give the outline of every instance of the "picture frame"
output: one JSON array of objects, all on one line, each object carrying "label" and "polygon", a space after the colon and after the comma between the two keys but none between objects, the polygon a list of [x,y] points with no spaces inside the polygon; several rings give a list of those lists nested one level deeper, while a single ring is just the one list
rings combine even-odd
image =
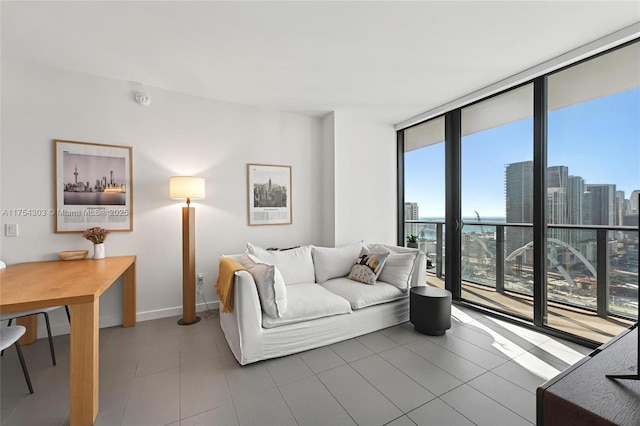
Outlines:
[{"label": "picture frame", "polygon": [[256,164],[247,164],[248,221],[249,226],[272,225],[283,225],[292,224],[292,167],[284,165]]},{"label": "picture frame", "polygon": [[54,155],[55,233],[65,233],[80,232],[93,227],[101,227],[111,231],[133,231],[133,180],[132,147],[54,139]]}]

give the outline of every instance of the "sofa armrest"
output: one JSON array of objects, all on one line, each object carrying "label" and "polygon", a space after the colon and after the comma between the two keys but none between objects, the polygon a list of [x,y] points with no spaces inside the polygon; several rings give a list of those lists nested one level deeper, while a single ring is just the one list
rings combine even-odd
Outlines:
[{"label": "sofa armrest", "polygon": [[234,304],[230,313],[220,313],[220,323],[226,339],[231,350],[241,366],[247,363],[246,359],[255,359],[256,356],[260,357],[262,353],[262,311],[255,282],[252,275],[247,270],[235,271],[234,278]]},{"label": "sofa armrest", "polygon": [[242,270],[235,273],[234,282],[234,304],[233,311],[237,313],[240,329],[246,332],[254,332],[261,331],[262,327],[262,311],[256,285],[252,275],[247,271]]},{"label": "sofa armrest", "polygon": [[426,286],[426,254],[420,251],[416,260],[414,264],[414,270],[412,271],[411,282],[410,286],[413,287],[422,286]]}]

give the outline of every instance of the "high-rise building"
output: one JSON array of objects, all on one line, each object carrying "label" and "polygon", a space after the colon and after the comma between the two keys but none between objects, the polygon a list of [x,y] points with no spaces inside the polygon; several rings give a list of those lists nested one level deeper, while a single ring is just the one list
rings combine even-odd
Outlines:
[{"label": "high-rise building", "polygon": [[[547,168],[547,224],[567,224],[569,219],[569,211],[567,195],[569,182],[567,166],[552,166]],[[561,228],[549,228],[549,236],[568,243],[568,230]]]},{"label": "high-rise building", "polygon": [[568,182],[568,166],[551,166],[547,168],[547,188],[567,188]]},{"label": "high-rise building", "polygon": [[639,222],[639,215],[640,214],[636,213],[634,214],[626,215],[623,217],[623,221],[622,225],[625,226],[638,226]]},{"label": "high-rise building", "polygon": [[615,204],[616,184],[586,184],[586,191],[590,193],[590,224],[595,225],[607,225],[611,226],[616,225],[616,211]]},{"label": "high-rise building", "polygon": [[585,190],[585,183],[583,178],[579,176],[569,176],[568,179],[567,193],[568,209],[568,224],[581,224],[583,217],[582,211],[583,205],[583,197]]},{"label": "high-rise building", "polygon": [[[533,161],[525,161],[516,163],[507,164],[505,170],[505,177],[506,219],[507,223],[533,223]],[[506,253],[510,253],[516,249],[530,242],[530,237],[531,233],[524,229],[512,227],[507,227],[505,234]]]},{"label": "high-rise building", "polygon": [[582,224],[587,225],[592,225],[592,193],[586,190],[586,184],[585,186],[585,191],[582,198]]},{"label": "high-rise building", "polygon": [[[566,189],[559,187],[548,187],[546,204],[547,222],[549,224],[567,224],[568,220],[568,210]],[[551,227],[548,231],[548,236],[568,243],[568,229],[564,228],[555,228]]]},{"label": "high-rise building", "polygon": [[636,190],[632,191],[629,199],[630,203],[631,214],[632,213],[640,213],[640,190]]},{"label": "high-rise building", "polygon": [[[404,202],[404,220],[418,220],[419,216],[419,208],[417,203],[413,202]],[[419,224],[415,223],[405,224],[405,232],[406,236],[411,235],[419,236]]]},{"label": "high-rise building", "polygon": [[[568,179],[567,195],[568,211],[568,218],[567,223],[577,225],[583,224],[583,209],[584,201],[585,183],[583,178],[579,176],[569,176]],[[582,231],[573,230],[569,234],[569,244],[574,247],[578,247],[578,243],[589,237]]]},{"label": "high-rise building", "polygon": [[621,190],[617,190],[615,193],[615,212],[614,217],[615,221],[614,225],[622,225],[625,212],[624,204],[625,198],[625,193]]}]

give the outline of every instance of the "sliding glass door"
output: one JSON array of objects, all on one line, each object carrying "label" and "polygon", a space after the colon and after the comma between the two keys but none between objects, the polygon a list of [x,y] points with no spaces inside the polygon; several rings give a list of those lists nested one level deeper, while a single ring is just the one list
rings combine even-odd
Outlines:
[{"label": "sliding glass door", "polygon": [[408,235],[416,235],[419,247],[429,255],[436,268],[427,272],[427,283],[451,289],[455,300],[525,321],[549,332],[591,343],[606,342],[638,318],[638,288],[640,193],[640,42],[636,41],[469,105],[451,110],[446,114],[399,131],[401,198],[405,213],[399,228],[399,240],[405,242]]},{"label": "sliding glass door", "polygon": [[635,43],[548,76],[548,159],[546,192],[547,234],[547,273],[545,278],[549,326],[598,341],[604,341],[618,334],[637,317],[638,267],[638,206],[635,202],[640,186],[640,43]]},{"label": "sliding glass door", "polygon": [[444,117],[440,117],[407,130],[404,134],[404,232],[402,238],[406,245],[407,237],[414,235],[417,239],[416,244],[429,258],[427,277],[429,284],[440,287],[444,287],[444,226],[446,193],[445,188],[445,168]]},{"label": "sliding glass door", "polygon": [[533,272],[532,266],[533,252],[532,238],[533,206],[533,87],[529,84],[462,109],[461,130],[461,213],[463,226],[461,232],[461,272],[462,298],[483,306],[528,319],[532,318]]}]

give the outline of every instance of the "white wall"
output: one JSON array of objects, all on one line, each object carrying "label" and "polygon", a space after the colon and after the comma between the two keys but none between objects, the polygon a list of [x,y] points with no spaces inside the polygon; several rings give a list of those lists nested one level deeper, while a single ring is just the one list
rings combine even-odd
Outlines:
[{"label": "white wall", "polygon": [[[192,203],[196,208],[197,271],[205,274],[206,300],[217,300],[214,288],[220,254],[242,252],[247,241],[266,246],[288,246],[313,243],[318,245],[322,239],[321,202],[318,192],[321,181],[321,120],[307,116],[216,101],[148,87],[152,103],[145,108],[134,101],[130,83],[28,64],[13,58],[2,58],[1,196],[3,209],[33,208],[46,209],[54,207],[53,164],[53,139],[58,139],[133,146],[134,231],[113,233],[106,240],[107,255],[134,254],[138,256],[137,281],[137,308],[139,320],[181,314],[181,202],[168,198],[169,176],[182,174],[202,176],[206,179],[206,199]],[[293,225],[247,227],[246,163],[291,164],[293,176]],[[16,238],[2,237],[0,257],[9,264],[24,261],[57,259],[58,250],[91,249],[91,244],[78,234],[54,234],[54,217],[19,217],[2,215],[1,223],[18,223],[20,235]],[[121,283],[117,283],[101,299],[101,326],[117,324],[121,321]],[[56,333],[69,331],[62,309],[53,318]]]},{"label": "white wall", "polygon": [[[196,207],[196,270],[205,274],[205,296],[208,302],[217,300],[214,287],[220,254],[243,252],[247,240],[263,246],[290,246],[302,244],[339,245],[357,240],[394,243],[396,218],[395,133],[391,125],[375,123],[351,113],[332,113],[323,119],[213,100],[147,87],[152,103],[144,108],[133,100],[134,84],[42,66],[3,56],[1,72],[0,206],[4,209],[46,209],[54,207],[53,139],[133,146],[134,209],[134,231],[113,233],[106,240],[107,255],[137,254],[137,303],[138,321],[181,314],[181,203],[168,198],[168,177],[175,175],[196,175],[206,178],[206,199],[191,203]],[[247,227],[246,163],[291,164],[293,175],[293,225]],[[78,234],[54,234],[54,217],[27,217],[2,215],[0,224],[15,223],[20,227],[18,238],[1,237],[0,258],[9,264],[26,261],[57,259],[58,250],[91,249],[91,244]],[[121,323],[122,284],[118,282],[102,296],[100,310],[101,327]],[[68,323],[62,309],[52,315],[54,334],[68,333]]]},{"label": "white wall", "polygon": [[392,244],[396,243],[397,193],[397,183],[396,134],[392,125],[377,122],[350,111],[337,111],[333,114],[334,124],[335,212],[335,242],[337,246],[360,240]]},{"label": "white wall", "polygon": [[334,163],[335,151],[334,114],[333,112],[322,118],[322,156],[321,160],[322,166],[322,189],[321,193],[322,207],[322,229],[326,232],[323,232],[319,245],[330,247],[335,247],[335,161]]}]

